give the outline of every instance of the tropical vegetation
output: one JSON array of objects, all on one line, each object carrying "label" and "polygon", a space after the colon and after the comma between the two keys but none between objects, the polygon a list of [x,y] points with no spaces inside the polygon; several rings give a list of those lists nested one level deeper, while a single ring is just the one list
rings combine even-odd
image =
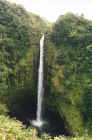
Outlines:
[{"label": "tropical vegetation", "polygon": [[[72,13],[68,13],[59,17],[55,23],[51,24],[46,20],[32,13],[26,11],[21,5],[17,5],[9,2],[5,0],[0,0],[0,140],[92,140],[92,76],[92,21],[85,19],[83,15],[79,16]],[[50,134],[43,133],[39,138],[38,135],[38,131],[30,126],[23,125],[25,118],[29,119],[36,110],[36,103],[37,83],[39,59],[39,43],[42,33],[46,34],[45,35],[45,42],[44,47],[45,55],[44,62],[45,60],[44,71],[44,92],[45,97],[43,105],[44,105],[44,109],[48,111],[49,108],[53,113],[59,114],[60,118],[64,124],[64,129],[68,136],[62,135],[50,136]]]}]

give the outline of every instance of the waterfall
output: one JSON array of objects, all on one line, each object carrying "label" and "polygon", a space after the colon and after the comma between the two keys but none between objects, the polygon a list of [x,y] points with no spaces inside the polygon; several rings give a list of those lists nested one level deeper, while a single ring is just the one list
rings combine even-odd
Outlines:
[{"label": "waterfall", "polygon": [[40,41],[40,60],[39,67],[38,80],[38,94],[37,107],[37,121],[41,121],[42,119],[42,107],[43,93],[43,61],[44,63],[43,56],[44,54],[43,53],[44,39],[44,35],[43,35]]},{"label": "waterfall", "polygon": [[40,40],[40,59],[39,64],[38,79],[38,84],[37,99],[37,109],[36,120],[32,121],[32,123],[34,126],[41,127],[43,124],[44,123],[42,119],[42,108],[43,94],[44,91],[43,86],[43,76],[44,76],[43,72],[44,58],[44,48],[43,50],[44,44],[44,33],[42,37]]}]

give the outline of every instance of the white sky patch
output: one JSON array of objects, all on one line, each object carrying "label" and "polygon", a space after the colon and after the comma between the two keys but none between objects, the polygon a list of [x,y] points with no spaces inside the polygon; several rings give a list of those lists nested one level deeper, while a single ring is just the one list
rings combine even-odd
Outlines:
[{"label": "white sky patch", "polygon": [[92,19],[92,1],[90,0],[9,0],[7,1],[15,2],[22,5],[29,11],[39,15],[42,17],[43,17],[52,22],[53,22],[57,19],[59,15],[64,14],[68,12],[73,12],[71,13],[79,14],[79,15],[83,13],[85,17],[85,18],[90,19]]}]

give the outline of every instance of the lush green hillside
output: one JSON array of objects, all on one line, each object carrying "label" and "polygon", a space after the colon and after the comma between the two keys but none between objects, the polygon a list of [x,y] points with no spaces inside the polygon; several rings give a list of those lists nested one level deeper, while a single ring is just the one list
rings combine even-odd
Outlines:
[{"label": "lush green hillside", "polygon": [[74,135],[81,135],[85,133],[92,135],[92,101],[91,103],[92,95],[92,46],[92,21],[85,20],[83,16],[77,16],[70,13],[68,13],[68,14],[60,16],[53,27],[53,30],[51,38],[55,45],[57,50],[56,57],[56,64],[55,66],[58,70],[54,72],[52,76],[52,89],[56,97],[56,105],[61,116],[62,117],[67,121],[69,129]]},{"label": "lush green hillside", "polygon": [[[48,29],[47,21],[45,24],[45,21],[38,16],[34,14],[28,12],[22,7],[18,5],[10,3],[4,0],[0,0],[0,103],[3,111],[1,112],[0,113],[3,113],[7,111],[6,107],[6,103],[10,109],[15,108],[16,104],[18,104],[18,97],[21,101],[21,98],[25,98],[24,95],[27,91],[28,93],[28,98],[34,93],[36,93],[36,88],[34,87],[37,87],[35,81],[37,81],[37,74],[38,60],[37,60],[39,56],[39,41],[41,36],[41,32],[46,32]],[[24,94],[21,95],[21,93],[25,93]],[[11,105],[15,105],[14,107]],[[4,104],[4,106],[1,105]]]},{"label": "lush green hillside", "polygon": [[[44,77],[45,99],[44,101],[45,109],[50,110],[57,114],[59,114],[64,126],[64,130],[68,131],[68,135],[77,136],[85,135],[82,137],[77,138],[63,137],[63,136],[52,138],[55,140],[91,140],[92,132],[92,94],[91,96],[92,88],[92,21],[87,20],[82,16],[77,16],[70,13],[65,15],[61,15],[55,24],[51,24],[37,15],[28,12],[22,7],[18,5],[10,3],[5,0],[0,0],[0,118],[0,139],[3,140],[5,136],[9,140],[17,139],[15,140],[29,140],[30,138],[33,140],[39,139],[48,140],[53,140],[48,135],[44,134],[42,138],[38,138],[36,130],[28,128],[27,130],[20,122],[6,117],[8,113],[8,115],[19,117],[22,121],[26,115],[27,118],[32,117],[32,113],[36,111],[36,102],[37,84],[39,57],[39,44],[41,33],[45,33],[45,54]],[[11,123],[11,125],[8,130],[6,123],[8,127]]]}]

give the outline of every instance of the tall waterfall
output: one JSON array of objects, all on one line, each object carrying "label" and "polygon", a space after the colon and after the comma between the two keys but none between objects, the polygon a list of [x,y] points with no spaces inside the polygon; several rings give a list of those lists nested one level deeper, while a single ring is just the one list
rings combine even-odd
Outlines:
[{"label": "tall waterfall", "polygon": [[32,121],[32,123],[34,126],[41,127],[43,124],[44,123],[42,119],[42,108],[43,94],[44,91],[43,86],[43,75],[44,77],[43,71],[44,57],[44,48],[43,50],[44,44],[44,33],[42,37],[40,40],[40,59],[39,64],[38,79],[38,88],[37,97],[38,95],[37,102],[37,115],[36,113],[37,117],[36,115],[36,120]]},{"label": "tall waterfall", "polygon": [[37,107],[37,121],[41,121],[42,119],[42,107],[43,93],[43,89],[44,91],[43,86],[43,66],[44,60],[43,59],[44,51],[43,53],[44,39],[44,35],[43,35],[40,41],[40,60],[39,67],[38,80],[38,94]]}]

